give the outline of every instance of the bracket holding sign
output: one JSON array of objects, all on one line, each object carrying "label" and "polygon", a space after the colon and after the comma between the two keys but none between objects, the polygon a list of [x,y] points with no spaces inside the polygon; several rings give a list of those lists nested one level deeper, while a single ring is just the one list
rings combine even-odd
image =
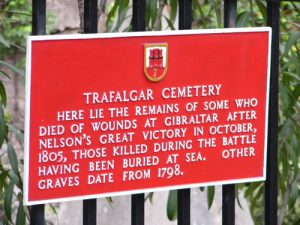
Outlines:
[{"label": "bracket holding sign", "polygon": [[266,149],[270,51],[271,28],[249,28],[245,29],[225,29],[158,32],[48,36],[34,36],[28,38],[27,55],[25,140],[24,200],[26,205],[127,194],[210,185],[247,182],[264,180],[266,175]]}]

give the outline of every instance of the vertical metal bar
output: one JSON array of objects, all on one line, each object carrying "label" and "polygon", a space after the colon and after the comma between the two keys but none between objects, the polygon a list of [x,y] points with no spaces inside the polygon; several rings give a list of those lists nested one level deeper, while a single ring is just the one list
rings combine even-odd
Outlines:
[{"label": "vertical metal bar", "polygon": [[84,33],[97,33],[98,23],[98,15],[97,17],[98,9],[98,1],[96,0],[84,0]]},{"label": "vertical metal bar", "polygon": [[33,0],[32,3],[32,35],[42,35],[46,33],[46,0]]},{"label": "vertical metal bar", "polygon": [[[134,225],[144,225],[145,218],[144,217],[145,213],[144,202],[145,196],[142,192],[142,194],[135,194],[131,196],[131,224]],[[133,12],[132,19],[132,30],[135,31],[145,31],[146,29],[145,20],[146,0],[133,0],[133,4],[132,8]]]},{"label": "vertical metal bar", "polygon": [[144,0],[133,0],[133,10],[132,21],[132,25],[133,31],[145,31],[145,19],[146,1]]},{"label": "vertical metal bar", "polygon": [[279,22],[280,18],[280,0],[267,0],[267,22],[268,26],[272,27],[271,61],[270,76],[270,87],[269,110],[268,135],[267,165],[267,178],[265,184],[265,225],[272,225],[277,224],[277,201],[278,165],[278,160],[277,156],[278,152],[278,126],[277,128],[278,120],[278,103],[279,69],[279,48],[280,26]]},{"label": "vertical metal bar", "polygon": [[83,225],[96,225],[96,221],[97,215],[96,217],[97,211],[97,203],[96,199],[90,199],[86,200],[83,200]]},{"label": "vertical metal bar", "polygon": [[[46,34],[46,0],[33,0],[32,3],[32,35],[41,35]],[[30,224],[33,225],[45,225],[45,206],[41,204],[42,205],[37,205],[31,206],[30,211]]]},{"label": "vertical metal bar", "polygon": [[235,223],[235,185],[223,185],[222,192],[222,224],[225,225],[234,225]]},{"label": "vertical metal bar", "polygon": [[[180,189],[182,190],[178,190],[177,194],[178,206],[178,225],[190,225],[190,214],[191,216],[190,207],[190,189]],[[190,0],[179,0],[179,28],[180,30],[191,29],[192,27],[192,1]]]},{"label": "vertical metal bar", "polygon": [[43,204],[41,205],[37,205],[31,206],[30,213],[30,225],[45,225],[45,217],[44,210],[45,212],[44,208],[45,208]]},{"label": "vertical metal bar", "polygon": [[177,195],[178,201],[178,225],[190,225],[190,189],[180,189],[182,190],[178,190],[178,197]]},{"label": "vertical metal bar", "polygon": [[237,21],[237,1],[235,0],[224,0],[224,27],[236,27]]},{"label": "vertical metal bar", "polygon": [[[96,0],[84,0],[84,33],[97,33],[98,29],[98,14],[97,16],[98,10],[98,1]],[[89,199],[87,200],[83,200],[83,225],[96,225],[97,219],[97,200],[95,199]]]},{"label": "vertical metal bar", "polygon": [[190,0],[179,0],[179,29],[182,30],[187,29],[191,29],[192,27],[192,1]]},{"label": "vertical metal bar", "polygon": [[134,225],[144,225],[144,194],[133,194],[131,198],[131,224]]},{"label": "vertical metal bar", "polygon": [[[235,186],[236,185],[233,184],[229,185],[223,185],[222,192],[222,224],[225,225],[234,225],[235,223]],[[225,28],[232,27],[236,27],[237,21],[237,0],[224,0],[224,26]]]}]

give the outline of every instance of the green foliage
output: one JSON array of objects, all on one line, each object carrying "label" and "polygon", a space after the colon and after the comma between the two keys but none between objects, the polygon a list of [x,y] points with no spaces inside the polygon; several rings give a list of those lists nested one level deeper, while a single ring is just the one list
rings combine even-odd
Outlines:
[{"label": "green foliage", "polygon": [[[3,0],[0,5],[0,88],[0,146],[1,150],[0,161],[0,194],[2,201],[0,201],[0,209],[3,209],[4,213],[4,218],[0,218],[3,224],[15,224],[22,225],[26,223],[26,209],[22,204],[23,199],[22,195],[23,186],[21,174],[22,168],[23,165],[18,157],[15,149],[11,140],[13,133],[19,136],[22,135],[20,131],[10,124],[10,116],[7,110],[7,97],[4,82],[9,82],[10,77],[6,74],[9,72],[24,77],[24,64],[22,60],[25,54],[26,38],[30,33],[31,27],[31,5],[25,0]],[[9,58],[15,58],[16,56],[20,56],[21,62],[16,65],[13,65],[5,60]],[[23,139],[18,138],[18,139],[22,145]],[[15,213],[15,209],[17,205],[17,209]]]},{"label": "green foliage", "polygon": [[[300,35],[299,31],[300,23],[299,19],[300,17],[299,4],[288,2],[281,2],[281,33],[280,56],[280,68],[279,119],[279,140],[278,144],[279,148],[279,189],[278,208],[279,224],[291,225],[292,224],[299,224],[300,216],[299,218],[300,206],[299,193],[300,175],[299,171],[300,165],[300,108],[299,102],[300,98],[300,54],[299,50],[300,44]],[[244,8],[238,16],[238,24],[245,26],[266,24],[266,4],[262,1],[254,1],[257,3],[252,5],[243,4],[240,7]],[[263,197],[264,187],[261,182],[242,186],[245,191],[245,196],[249,199],[251,212],[256,224],[261,224],[263,216]]]},{"label": "green foliage", "polygon": [[[23,199],[22,195],[23,185],[22,178],[19,171],[22,171],[22,165],[20,165],[20,160],[18,159],[16,151],[11,142],[8,135],[10,130],[11,125],[9,125],[5,115],[6,103],[1,96],[0,115],[0,145],[3,152],[0,157],[0,198],[4,200],[0,202],[0,208],[4,208],[5,218],[1,219],[3,219],[4,224],[25,224],[25,209],[22,203]],[[13,216],[12,203],[16,203],[14,202],[19,202],[18,210],[14,222]],[[1,85],[3,85],[2,81],[0,81]],[[8,160],[9,163],[5,162]],[[3,91],[5,92],[5,88]],[[20,133],[20,131],[17,132]]]},{"label": "green foliage", "polygon": [[[110,6],[109,7],[109,12],[107,16],[106,23],[106,28],[107,32],[116,32],[120,31],[122,30],[120,30],[125,20],[127,19],[128,15],[127,16],[130,7],[129,6],[129,0],[117,0],[111,3],[113,4]],[[123,30],[122,31],[131,30],[131,27],[127,27]]]},{"label": "green foliage", "polygon": [[215,188],[214,186],[211,186],[207,187],[207,200],[208,208],[210,209],[212,205],[214,198],[215,192]]},{"label": "green foliage", "polygon": [[293,224],[299,224],[300,218],[300,200],[299,196],[300,186],[300,128],[299,130],[300,122],[300,19],[300,5],[295,3],[283,3],[281,13],[283,14],[281,22],[281,38],[280,53],[281,51],[280,64],[281,71],[280,78],[280,96],[279,103],[280,107],[279,130],[279,169],[280,173],[279,180],[279,221],[286,225]]},{"label": "green foliage", "polygon": [[[146,30],[149,31],[156,30],[160,30],[160,26],[163,20],[165,20],[167,24],[169,29],[175,30],[175,23],[177,16],[178,0],[146,0],[146,14],[145,12]],[[106,32],[123,32],[132,31],[131,23],[128,25],[124,22],[129,19],[130,19],[132,11],[130,10],[132,6],[132,2],[127,0],[126,1],[120,0],[116,0],[111,3],[108,7],[108,13],[106,19]],[[160,6],[162,10],[166,8],[168,12],[168,16],[161,14]]]},{"label": "green foliage", "polygon": [[[299,50],[300,44],[299,34],[300,20],[299,6],[294,3],[285,2],[281,4],[281,27],[280,62],[280,68],[279,119],[279,144],[279,189],[278,208],[279,224],[291,225],[292,224],[299,224],[300,217],[299,216],[300,207],[299,194],[300,175],[299,171],[300,163],[300,131],[299,127],[300,123],[300,107],[299,103],[300,97],[300,54]],[[243,9],[238,13],[238,26],[251,26],[251,24],[258,26],[266,24],[266,6],[265,2],[256,0],[254,4],[246,4],[243,0],[239,7]],[[256,224],[261,224],[263,216],[263,199],[264,187],[262,183],[253,183],[251,184],[243,185],[241,189],[245,190],[245,195],[249,200],[251,212]]]},{"label": "green foliage", "polygon": [[167,215],[168,219],[172,221],[177,219],[177,190],[173,190],[169,191],[167,206]]},{"label": "green foliage", "polygon": [[[4,113],[5,108],[6,104],[1,100],[0,111],[0,133],[1,149],[7,149],[0,155],[0,198],[4,200],[0,202],[0,208],[4,208],[5,218],[1,219],[3,219],[4,224],[25,224],[25,210],[27,210],[23,207],[22,200],[23,202],[22,193],[23,187],[22,178],[19,171],[22,171],[19,159],[18,159],[16,151],[13,146],[9,138],[8,134],[10,129]],[[12,206],[14,202],[19,202],[18,211],[14,221],[13,217],[14,211],[12,210]],[[8,160],[8,164],[5,162]]]},{"label": "green foliage", "polygon": [[18,52],[25,52],[26,41],[25,43],[26,37],[31,33],[31,6],[27,0],[4,0],[2,8],[0,8],[0,32],[3,36],[1,34],[0,41],[3,44],[0,44],[0,59],[3,59],[5,55],[5,57],[14,55]]}]

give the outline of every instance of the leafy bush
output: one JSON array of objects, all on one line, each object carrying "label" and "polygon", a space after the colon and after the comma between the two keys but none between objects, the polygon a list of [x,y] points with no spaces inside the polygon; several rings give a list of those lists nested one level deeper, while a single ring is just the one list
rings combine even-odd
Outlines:
[{"label": "leafy bush", "polygon": [[23,144],[23,134],[20,128],[13,127],[12,115],[7,108],[7,100],[5,84],[12,81],[12,76],[8,74],[14,74],[14,79],[18,79],[19,76],[24,77],[24,57],[26,41],[25,41],[30,32],[31,26],[31,19],[30,6],[26,0],[10,1],[6,0],[1,2],[0,7],[0,145],[1,149],[0,162],[0,192],[1,198],[0,205],[0,209],[4,210],[4,214],[0,220],[5,224],[25,224],[26,218],[25,219],[26,209],[23,205],[23,185],[22,176],[23,166],[22,160],[18,158],[17,153],[14,147],[18,142],[22,149]]}]

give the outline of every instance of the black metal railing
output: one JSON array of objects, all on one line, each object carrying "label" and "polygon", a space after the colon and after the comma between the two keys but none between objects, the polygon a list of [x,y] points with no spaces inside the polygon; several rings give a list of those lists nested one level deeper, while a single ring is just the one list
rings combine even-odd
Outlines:
[{"label": "black metal railing", "polygon": [[[267,166],[267,179],[265,183],[265,225],[277,225],[277,182],[278,170],[277,147],[278,132],[277,128],[278,114],[278,99],[279,65],[279,23],[280,17],[279,13],[280,7],[280,0],[267,0],[267,25],[272,27],[271,69],[270,90],[270,109],[269,114]],[[235,225],[235,185],[224,185],[222,193],[223,198],[222,221],[223,225]],[[33,0],[32,5],[33,12],[32,31],[32,35],[43,35],[46,31],[46,0]],[[84,33],[97,33],[97,0],[84,0]],[[178,225],[190,225],[190,189],[178,190]],[[132,9],[133,11],[132,24],[133,31],[145,31],[145,14],[146,0],[133,0]],[[132,225],[144,225],[144,194],[132,195],[131,221]],[[192,25],[192,0],[179,0],[179,29],[191,29]],[[235,27],[237,19],[237,0],[224,0],[224,27]],[[83,225],[96,225],[96,199],[83,200]],[[44,205],[36,205],[31,207],[30,213],[31,217],[31,225],[45,225]],[[298,0],[288,0],[292,2]]]}]

